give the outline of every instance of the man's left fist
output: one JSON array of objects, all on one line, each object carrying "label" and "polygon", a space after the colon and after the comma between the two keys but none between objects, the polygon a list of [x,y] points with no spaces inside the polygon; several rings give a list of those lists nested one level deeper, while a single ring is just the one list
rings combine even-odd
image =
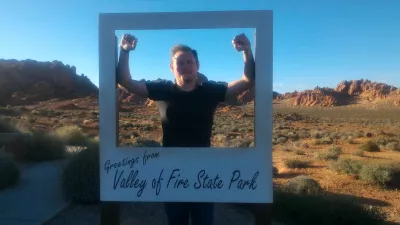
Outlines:
[{"label": "man's left fist", "polygon": [[234,37],[234,40],[233,38],[232,43],[234,47],[237,51],[247,51],[251,50],[251,45],[249,40],[244,33],[243,33]]}]

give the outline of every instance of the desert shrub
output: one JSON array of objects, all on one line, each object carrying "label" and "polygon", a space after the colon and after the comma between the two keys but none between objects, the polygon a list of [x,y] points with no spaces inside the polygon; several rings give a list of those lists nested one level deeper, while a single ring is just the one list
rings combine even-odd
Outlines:
[{"label": "desert shrub", "polygon": [[293,152],[297,155],[304,155],[305,153],[303,150],[297,149]]},{"label": "desert shrub", "polygon": [[288,134],[289,139],[292,141],[298,141],[300,138],[299,134],[291,132]]},{"label": "desert shrub", "polygon": [[136,139],[132,142],[132,145],[135,147],[161,147],[161,143],[151,139],[138,138]]},{"label": "desert shrub", "polygon": [[338,160],[339,156],[342,152],[342,150],[340,146],[333,146],[324,151],[316,153],[316,158],[320,159],[321,160]]},{"label": "desert shrub", "polygon": [[364,132],[358,131],[354,132],[350,135],[355,138],[360,138],[364,136]]},{"label": "desert shrub", "polygon": [[345,141],[350,139],[352,137],[350,137],[346,135],[342,135],[344,136],[340,136],[340,140],[341,140]]},{"label": "desert shrub", "polygon": [[354,203],[351,199],[339,198],[334,195],[320,196],[322,195],[300,195],[280,190],[274,190],[273,217],[274,220],[286,224],[328,225],[352,225],[356,224],[371,225],[381,225],[385,218],[385,214],[376,207],[368,208]]},{"label": "desert shrub", "polygon": [[284,161],[286,168],[307,168],[310,164],[310,162],[302,160],[296,159],[288,159]]},{"label": "desert shrub", "polygon": [[319,183],[315,180],[308,176],[302,175],[296,177],[291,179],[286,183],[284,184],[283,189],[285,191],[297,194],[305,195],[312,194],[318,194],[322,192],[322,188]]},{"label": "desert shrub", "polygon": [[331,168],[332,169],[337,172],[350,175],[358,175],[360,172],[363,166],[362,162],[350,159],[340,159],[337,161],[331,162],[330,166]]},{"label": "desert shrub", "polygon": [[398,190],[396,189],[400,189],[400,166],[397,162],[396,164],[390,165],[392,171],[391,174],[391,178],[387,185],[388,188],[392,188]]},{"label": "desert shrub", "polygon": [[273,175],[273,176],[277,176],[279,173],[278,169],[277,169],[274,165],[272,169]]},{"label": "desert shrub", "polygon": [[12,186],[18,183],[18,182],[20,178],[20,171],[14,160],[12,155],[11,154],[6,152],[2,149],[0,149],[0,189],[4,189]]},{"label": "desert shrub", "polygon": [[278,143],[283,144],[287,142],[288,140],[288,138],[286,137],[279,137],[277,140]]},{"label": "desert shrub", "polygon": [[364,156],[364,150],[362,149],[357,149],[353,154],[353,155],[361,157]]},{"label": "desert shrub", "polygon": [[38,132],[33,132],[29,134],[22,135],[11,141],[6,144],[6,151],[12,154],[15,160],[20,161],[43,161],[60,159],[66,156],[66,150],[63,142],[56,137],[51,135]]},{"label": "desert shrub", "polygon": [[133,128],[134,126],[135,125],[129,122],[122,122],[121,124],[120,122],[120,126],[119,124],[120,128]]},{"label": "desert shrub", "polygon": [[354,139],[350,138],[349,140],[348,138],[348,143],[351,144],[357,144],[357,143]]},{"label": "desert shrub", "polygon": [[98,203],[100,200],[100,182],[99,178],[100,174],[99,155],[99,146],[98,142],[92,142],[87,145],[87,148],[78,152],[73,156],[71,158],[69,162],[66,166],[63,171],[62,178],[63,189],[66,195],[74,201],[74,202],[84,204]]},{"label": "desert shrub", "polygon": [[37,133],[33,133],[30,137],[26,139],[25,147],[25,151],[24,158],[29,161],[45,161],[61,159],[66,156],[66,149],[64,144],[61,140],[54,136],[49,134]]},{"label": "desert shrub", "polygon": [[360,145],[359,148],[360,149],[366,152],[379,152],[380,150],[380,148],[374,141],[370,140]]},{"label": "desert shrub", "polygon": [[312,135],[307,131],[300,131],[298,134],[300,139],[305,139],[310,137]]},{"label": "desert shrub", "polygon": [[85,145],[87,140],[87,139],[86,135],[82,132],[81,128],[75,125],[67,125],[69,126],[64,126],[60,127],[55,130],[55,135],[61,139],[65,144],[70,145]]},{"label": "desert shrub", "polygon": [[343,151],[341,147],[339,146],[331,146],[328,150],[328,152],[339,155],[343,153]]},{"label": "desert shrub", "polygon": [[251,142],[248,147],[250,148],[254,148],[255,146],[255,141],[251,141]]},{"label": "desert shrub", "polygon": [[392,166],[388,165],[369,164],[365,164],[362,168],[359,175],[361,180],[367,181],[367,182],[380,185],[382,186],[386,186],[392,181],[394,174],[394,169]]},{"label": "desert shrub", "polygon": [[400,143],[398,142],[391,142],[387,144],[386,147],[387,148],[390,150],[395,151],[400,151]]},{"label": "desert shrub", "polygon": [[328,137],[332,139],[339,139],[340,138],[342,134],[339,132],[334,132],[330,133]]},{"label": "desert shrub", "polygon": [[252,140],[239,138],[235,138],[235,139],[228,141],[228,146],[230,147],[241,148],[245,148],[249,147],[252,142]]},{"label": "desert shrub", "polygon": [[9,120],[3,117],[0,117],[0,133],[18,133],[19,131],[18,129],[9,122]]},{"label": "desert shrub", "polygon": [[312,132],[310,136],[315,139],[319,139],[323,137],[325,134],[324,132],[317,131],[313,131],[315,132]]},{"label": "desert shrub", "polygon": [[333,140],[329,137],[322,137],[324,138],[317,139],[315,140],[315,144],[318,145],[328,144],[332,144],[333,142]]},{"label": "desert shrub", "polygon": [[391,142],[393,142],[396,140],[393,137],[379,136],[378,137],[374,139],[374,142],[378,145],[382,145],[384,146]]}]

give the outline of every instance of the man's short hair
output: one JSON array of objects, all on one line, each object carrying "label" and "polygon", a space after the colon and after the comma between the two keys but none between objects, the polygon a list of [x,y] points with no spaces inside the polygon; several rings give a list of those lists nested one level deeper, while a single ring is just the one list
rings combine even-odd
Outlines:
[{"label": "man's short hair", "polygon": [[172,47],[171,52],[171,57],[173,57],[176,53],[181,51],[184,52],[192,52],[192,53],[194,56],[197,62],[198,60],[198,55],[197,51],[193,49],[186,45],[178,44],[180,45],[176,45]]}]

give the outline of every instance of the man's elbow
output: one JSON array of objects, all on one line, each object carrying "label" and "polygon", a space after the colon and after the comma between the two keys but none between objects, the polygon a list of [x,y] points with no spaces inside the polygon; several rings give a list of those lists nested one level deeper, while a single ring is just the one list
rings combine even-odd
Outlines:
[{"label": "man's elbow", "polygon": [[245,74],[242,77],[242,82],[246,89],[251,88],[255,85],[255,80],[253,78],[249,78],[249,76]]}]

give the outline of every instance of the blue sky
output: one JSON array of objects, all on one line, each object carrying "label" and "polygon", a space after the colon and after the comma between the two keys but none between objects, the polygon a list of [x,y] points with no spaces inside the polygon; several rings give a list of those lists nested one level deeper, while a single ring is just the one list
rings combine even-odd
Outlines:
[{"label": "blue sky", "polygon": [[[65,64],[76,66],[78,74],[84,73],[98,86],[98,13],[109,12],[116,13],[174,11],[195,11],[257,9],[274,9],[274,90],[280,92],[309,89],[318,85],[333,87],[343,80],[357,79],[361,78],[385,82],[400,87],[400,1],[396,0],[278,0],[274,1],[258,0],[204,0],[200,1],[180,0],[67,0],[2,0],[0,10],[0,58],[13,59],[32,59],[40,61],[60,60]],[[139,44],[136,52],[132,54],[131,65],[134,78],[154,79],[158,78],[173,79],[168,66],[170,49],[175,43],[183,42],[192,46],[198,50],[201,62],[201,71],[211,79],[228,81],[240,78],[242,67],[242,56],[232,48],[231,40],[236,33],[244,32],[252,38],[252,30],[229,29],[209,31],[130,31],[138,36]]]}]

